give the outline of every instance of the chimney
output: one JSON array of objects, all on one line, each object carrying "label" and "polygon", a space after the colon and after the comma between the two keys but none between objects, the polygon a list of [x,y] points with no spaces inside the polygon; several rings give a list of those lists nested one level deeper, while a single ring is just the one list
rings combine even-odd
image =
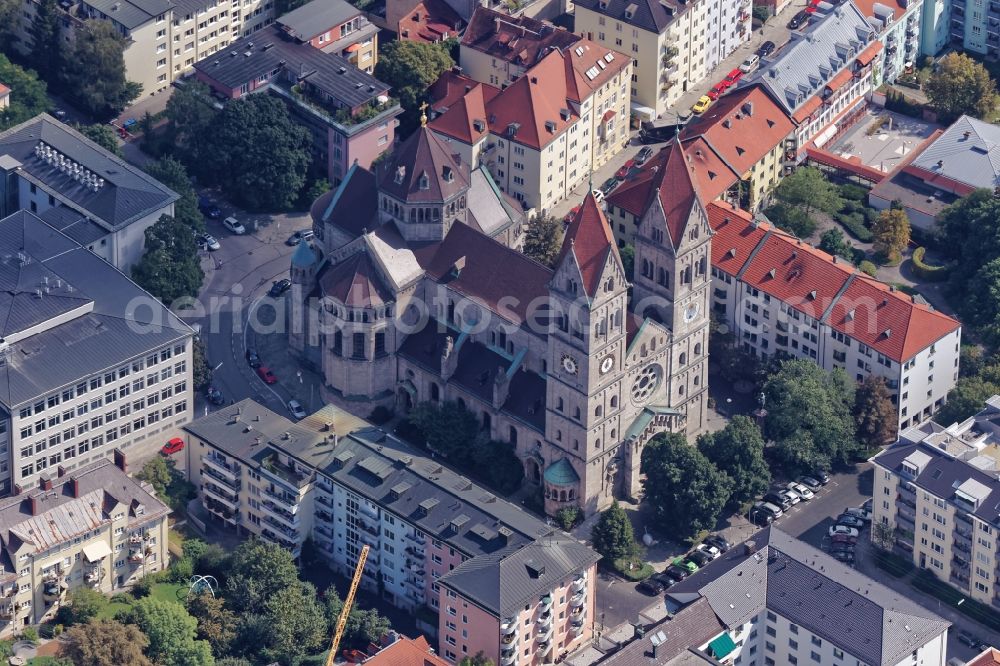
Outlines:
[{"label": "chimney", "polygon": [[113,456],[114,464],[119,467],[122,471],[127,474],[127,465],[126,456],[124,452],[120,449],[115,448],[113,452]]},{"label": "chimney", "polygon": [[39,479],[39,488],[44,491],[51,491],[53,487],[52,480],[46,475],[42,475]]},{"label": "chimney", "polygon": [[753,540],[749,540],[744,543],[744,550],[746,555],[750,555],[754,554],[757,550],[757,545]]},{"label": "chimney", "polygon": [[80,498],[80,488],[79,479],[73,476],[70,480],[70,485],[72,493],[72,497],[76,498]]},{"label": "chimney", "polygon": [[34,516],[38,515],[40,506],[39,508],[38,498],[34,496],[29,496],[29,505],[30,515]]},{"label": "chimney", "polygon": [[970,138],[971,134],[971,132],[967,130],[963,132],[963,137],[966,141],[967,140]]},{"label": "chimney", "polygon": [[66,470],[62,465],[58,465],[57,468],[57,478],[61,478],[65,476],[66,472]]}]

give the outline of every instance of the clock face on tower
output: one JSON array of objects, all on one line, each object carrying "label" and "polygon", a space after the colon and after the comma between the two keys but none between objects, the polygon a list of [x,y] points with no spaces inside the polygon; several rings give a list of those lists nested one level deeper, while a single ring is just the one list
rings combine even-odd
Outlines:
[{"label": "clock face on tower", "polygon": [[689,323],[697,317],[699,310],[699,305],[696,303],[691,303],[684,311],[684,322]]},{"label": "clock face on tower", "polygon": [[567,354],[564,354],[561,359],[561,363],[563,368],[567,373],[572,374],[576,374],[578,370],[578,365],[576,360],[571,356]]},{"label": "clock face on tower", "polygon": [[605,374],[611,370],[614,366],[614,359],[612,355],[607,355],[602,361],[600,367],[600,373]]}]

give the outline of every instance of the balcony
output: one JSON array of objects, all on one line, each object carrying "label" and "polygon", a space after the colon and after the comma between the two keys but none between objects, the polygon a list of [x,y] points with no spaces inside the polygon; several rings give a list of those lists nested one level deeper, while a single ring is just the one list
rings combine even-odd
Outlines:
[{"label": "balcony", "polygon": [[297,542],[299,535],[297,530],[288,527],[280,521],[271,516],[267,516],[261,521],[275,530],[284,537],[293,542]]},{"label": "balcony", "polygon": [[221,458],[211,454],[202,455],[202,460],[206,471],[210,469],[214,472],[232,481],[238,481],[240,476],[240,470],[238,466],[224,462]]},{"label": "balcony", "polygon": [[501,666],[510,666],[516,663],[517,659],[517,654],[516,650],[507,650],[505,651],[501,651],[500,660]]},{"label": "balcony", "polygon": [[517,617],[509,617],[504,620],[500,627],[502,636],[510,635],[516,632],[519,623]]},{"label": "balcony", "polygon": [[275,503],[268,501],[264,501],[261,505],[262,511],[268,516],[278,521],[280,525],[292,530],[297,530],[301,524],[298,516],[282,508]]},{"label": "balcony", "polygon": [[91,567],[85,575],[85,581],[93,587],[97,587],[103,579],[105,574],[103,567]]},{"label": "balcony", "polygon": [[332,540],[334,537],[334,532],[332,528],[322,525],[314,526],[314,532],[317,534]]},{"label": "balcony", "polygon": [[412,533],[408,531],[404,533],[407,539],[418,546],[423,547],[426,543],[426,539],[423,535],[416,533]]},{"label": "balcony", "polygon": [[915,523],[915,511],[910,507],[905,504],[901,503],[897,505],[897,519],[905,521],[912,525]]},{"label": "balcony", "polygon": [[238,499],[232,496],[210,483],[203,484],[202,490],[205,496],[233,511],[237,510],[239,507]]},{"label": "balcony", "polygon": [[47,601],[52,602],[61,598],[65,593],[68,588],[68,584],[64,581],[46,581],[43,585],[43,598]]},{"label": "balcony", "polygon": [[536,627],[540,632],[544,629],[550,628],[552,623],[552,613],[550,609],[542,613],[536,622]]},{"label": "balcony", "polygon": [[332,498],[328,496],[321,494],[317,494],[315,497],[317,503],[328,508],[332,509],[334,506],[334,502]]},{"label": "balcony", "polygon": [[239,521],[239,512],[231,509],[212,498],[206,496],[203,499],[202,504],[205,509],[211,513],[225,520],[234,524]]},{"label": "balcony", "polygon": [[334,523],[334,515],[327,511],[322,509],[315,510],[315,517],[320,521],[328,523]]},{"label": "balcony", "polygon": [[359,505],[359,511],[378,522],[379,519],[379,514],[377,509],[368,505],[367,503],[362,501]]},{"label": "balcony", "polygon": [[990,15],[1000,15],[1000,4],[992,2],[989,5],[989,11],[988,9]]},{"label": "balcony", "polygon": [[283,537],[266,528],[262,530],[260,534],[263,539],[287,549],[291,551],[293,555],[297,557],[300,552],[300,547],[296,542]]},{"label": "balcony", "polygon": [[542,596],[539,601],[540,605],[543,610],[547,609],[551,607],[553,602],[553,598],[551,594]]},{"label": "balcony", "polygon": [[956,511],[954,515],[956,520],[956,524],[961,523],[967,526],[971,530],[973,524],[971,518],[967,513],[961,512]]},{"label": "balcony", "polygon": [[416,560],[421,560],[421,561],[425,559],[425,552],[423,548],[407,547],[405,550],[406,554],[412,557]]},{"label": "balcony", "polygon": [[587,582],[586,577],[581,575],[574,579],[570,587],[572,593],[582,592],[586,590]]},{"label": "balcony", "polygon": [[586,600],[586,596],[585,592],[580,592],[570,597],[570,604],[571,608],[582,607]]},{"label": "balcony", "polygon": [[552,648],[553,643],[551,637],[543,641],[540,641],[538,646],[537,653],[538,656],[542,656],[546,655],[550,652]]},{"label": "balcony", "polygon": [[280,485],[289,484],[295,488],[301,488],[308,482],[308,475],[299,473],[297,470],[281,462],[276,455],[272,454],[265,457],[261,463],[260,470],[263,475],[276,480]]},{"label": "balcony", "polygon": [[570,631],[574,636],[578,636],[584,632],[585,626],[585,621],[582,617],[579,621],[572,621],[570,627]]},{"label": "balcony", "polygon": [[512,646],[516,645],[518,639],[518,635],[516,631],[515,631],[501,637],[501,646]]},{"label": "balcony", "polygon": [[288,511],[291,513],[295,513],[298,508],[298,496],[292,497],[283,493],[277,493],[270,489],[262,489],[262,495],[269,499],[275,504]]},{"label": "balcony", "polygon": [[235,493],[239,491],[241,487],[240,482],[232,479],[210,467],[207,466],[203,468],[203,476],[210,479]]}]

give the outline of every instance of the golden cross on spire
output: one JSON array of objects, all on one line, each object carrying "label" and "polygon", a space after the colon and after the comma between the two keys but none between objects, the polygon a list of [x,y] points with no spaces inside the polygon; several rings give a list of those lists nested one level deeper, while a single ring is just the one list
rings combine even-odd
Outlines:
[{"label": "golden cross on spire", "polygon": [[428,119],[426,113],[426,108],[429,106],[425,100],[419,107],[421,111],[420,121],[422,127],[426,126]]}]

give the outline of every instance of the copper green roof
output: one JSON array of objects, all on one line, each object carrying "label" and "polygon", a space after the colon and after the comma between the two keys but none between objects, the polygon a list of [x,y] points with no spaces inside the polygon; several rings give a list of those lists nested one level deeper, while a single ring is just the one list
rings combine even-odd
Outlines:
[{"label": "copper green roof", "polygon": [[563,458],[550,466],[546,470],[544,474],[545,482],[555,485],[570,485],[578,483],[580,479],[578,475],[572,466],[566,458]]},{"label": "copper green roof", "polygon": [[291,259],[292,265],[302,267],[308,267],[314,264],[317,258],[315,252],[307,240],[302,240],[299,244]]}]

